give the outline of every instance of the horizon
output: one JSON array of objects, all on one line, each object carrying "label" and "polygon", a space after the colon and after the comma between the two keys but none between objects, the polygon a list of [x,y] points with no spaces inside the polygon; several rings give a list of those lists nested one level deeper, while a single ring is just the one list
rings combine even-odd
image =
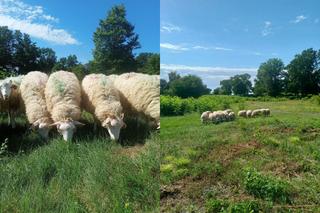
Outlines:
[{"label": "horizon", "polygon": [[258,4],[253,0],[247,0],[239,2],[235,0],[222,1],[218,0],[213,1],[205,0],[200,4],[194,0],[190,0],[187,4],[180,0],[171,1],[163,0],[160,5],[160,30],[161,78],[168,79],[167,74],[173,70],[183,76],[190,74],[199,76],[210,89],[218,88],[221,80],[227,79],[234,75],[247,73],[251,75],[252,83],[260,64],[271,58],[280,58],[286,66],[296,55],[309,48],[318,50],[320,46],[319,38],[320,34],[320,16],[316,11],[320,6],[320,2],[312,0],[292,4],[290,0],[274,1],[263,0]]}]

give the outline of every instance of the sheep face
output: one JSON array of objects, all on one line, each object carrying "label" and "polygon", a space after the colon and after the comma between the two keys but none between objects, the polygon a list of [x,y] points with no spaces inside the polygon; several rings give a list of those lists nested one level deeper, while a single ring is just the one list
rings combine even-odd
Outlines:
[{"label": "sheep face", "polygon": [[46,140],[48,139],[48,135],[51,128],[50,123],[43,121],[45,120],[40,119],[38,120],[33,123],[31,128],[35,130],[37,130],[37,131],[42,138]]},{"label": "sheep face", "polygon": [[122,115],[119,117],[113,116],[109,116],[102,124],[102,126],[108,130],[110,137],[113,140],[118,140],[120,134],[121,128],[125,128],[126,126],[126,125],[123,120],[124,114],[120,114]]},{"label": "sheep face", "polygon": [[53,124],[49,125],[52,126],[56,126],[58,132],[62,135],[64,140],[67,141],[71,141],[74,133],[76,131],[77,127],[77,126],[81,126],[85,125],[81,123],[80,122],[71,120],[72,119],[68,119],[68,120],[57,122]]},{"label": "sheep face", "polygon": [[12,81],[11,80],[7,82],[4,82],[0,85],[1,89],[0,87],[1,91],[1,94],[4,100],[5,100],[10,97],[12,90],[12,89],[16,89],[17,87],[16,85],[12,84]]}]

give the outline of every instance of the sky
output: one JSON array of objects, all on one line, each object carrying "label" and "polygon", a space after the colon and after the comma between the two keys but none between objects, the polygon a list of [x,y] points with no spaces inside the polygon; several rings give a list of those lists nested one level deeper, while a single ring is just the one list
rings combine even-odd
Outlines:
[{"label": "sky", "polygon": [[7,26],[13,30],[19,30],[30,35],[32,40],[36,42],[38,46],[52,48],[56,53],[59,58],[67,56],[71,54],[75,54],[80,62],[85,63],[92,59],[92,51],[94,47],[93,38],[93,34],[98,26],[101,19],[105,19],[109,10],[116,4],[124,4],[127,12],[127,20],[135,26],[135,31],[139,36],[141,48],[136,50],[135,54],[142,52],[151,52],[160,53],[159,44],[160,36],[159,32],[160,20],[159,10],[160,4],[158,0],[154,1],[144,0],[125,0],[121,1],[117,0],[96,0],[84,1],[72,0],[64,1],[60,0],[50,1],[28,0],[0,0],[0,26]]},{"label": "sky", "polygon": [[219,86],[219,82],[236,74],[249,73],[254,78],[260,64],[271,58],[280,58],[287,65],[295,55],[308,48],[320,49],[320,1],[316,0],[240,0],[161,0],[160,7],[160,43],[161,65],[161,77],[166,79],[169,72],[176,71],[182,75],[193,74],[200,76],[209,88],[213,89]]}]

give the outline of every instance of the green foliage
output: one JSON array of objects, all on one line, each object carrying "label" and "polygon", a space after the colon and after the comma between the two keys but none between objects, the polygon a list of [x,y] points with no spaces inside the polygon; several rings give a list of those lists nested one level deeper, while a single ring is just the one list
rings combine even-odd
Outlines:
[{"label": "green foliage", "polygon": [[255,95],[259,96],[266,95],[275,97],[276,96],[280,95],[283,91],[283,79],[282,81],[284,74],[284,64],[281,59],[273,58],[261,64],[259,68],[257,73],[257,77],[255,80],[255,84],[254,91]]},{"label": "green foliage", "polygon": [[225,212],[226,213],[258,213],[260,209],[259,204],[255,201],[244,201],[236,203],[231,202],[224,200],[214,199],[210,199],[206,201],[206,212],[211,213]]},{"label": "green foliage", "polygon": [[290,195],[289,186],[287,182],[277,179],[273,177],[264,175],[260,173],[254,169],[247,169],[245,178],[244,183],[246,190],[251,194],[259,198],[266,199],[270,201],[276,201],[284,203],[290,203]]},{"label": "green foliage", "polygon": [[182,99],[178,97],[174,97],[161,95],[160,100],[160,110],[162,116],[183,115],[183,114],[193,112],[197,112],[201,113],[205,111],[212,111],[230,108],[232,103],[243,103],[244,99],[240,97],[233,96],[233,97],[228,96],[224,96],[208,95],[202,96],[197,99],[191,98]]},{"label": "green foliage", "polygon": [[161,94],[164,94],[173,96],[177,96],[183,98],[192,97],[196,98],[201,96],[202,95],[208,94],[210,93],[210,89],[208,89],[206,85],[204,85],[201,79],[197,76],[193,75],[189,75],[182,77],[178,74],[176,72],[173,72],[169,73],[169,83],[164,80],[161,81]]},{"label": "green foliage", "polygon": [[50,48],[40,48],[39,51],[40,51],[40,55],[38,61],[39,70],[44,71],[42,72],[50,73],[55,65],[57,61],[57,58],[55,52]]},{"label": "green foliage", "polygon": [[305,50],[300,54],[295,55],[294,59],[291,61],[287,67],[287,73],[285,81],[286,81],[287,92],[291,92],[296,95],[300,95],[304,96],[308,94],[318,94],[320,90],[319,86],[320,78],[320,51],[316,51],[311,48]]},{"label": "green foliage", "polygon": [[160,75],[160,54],[150,53],[141,53],[136,57],[137,65],[137,72],[155,75]]},{"label": "green foliage", "polygon": [[136,69],[136,62],[133,54],[133,50],[139,48],[140,44],[138,40],[138,35],[134,31],[134,27],[126,18],[126,10],[124,5],[116,5],[109,11],[107,16],[105,20],[100,20],[99,26],[94,34],[94,42],[95,46],[94,51],[94,60],[92,68],[95,68],[94,72],[101,72],[106,74],[117,73],[119,74],[125,72],[132,71]]}]

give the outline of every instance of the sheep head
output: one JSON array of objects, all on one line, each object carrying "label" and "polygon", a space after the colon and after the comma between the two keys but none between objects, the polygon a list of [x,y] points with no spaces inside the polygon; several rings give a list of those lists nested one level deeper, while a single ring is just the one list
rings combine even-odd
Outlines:
[{"label": "sheep head", "polygon": [[74,133],[76,130],[78,126],[82,126],[86,124],[80,123],[82,122],[72,120],[72,119],[69,118],[62,121],[56,122],[50,125],[51,126],[56,126],[58,132],[62,135],[64,140],[67,141],[71,141]]},{"label": "sheep head", "polygon": [[102,126],[108,130],[110,137],[113,140],[118,140],[119,138],[120,132],[122,128],[126,128],[126,125],[123,120],[124,116],[123,112],[120,116],[120,117],[112,115],[110,115],[102,122]]}]

